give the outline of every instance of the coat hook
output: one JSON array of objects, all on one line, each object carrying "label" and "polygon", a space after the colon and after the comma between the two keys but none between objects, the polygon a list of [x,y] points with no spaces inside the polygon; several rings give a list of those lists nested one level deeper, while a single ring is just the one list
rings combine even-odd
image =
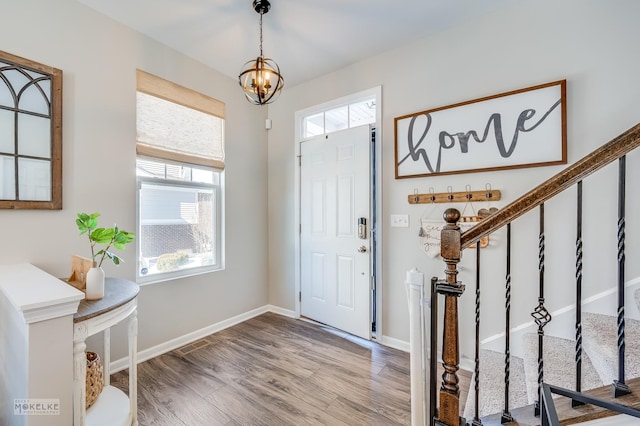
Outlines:
[{"label": "coat hook", "polygon": [[454,199],[453,190],[451,186],[448,186],[447,188],[448,194],[449,192],[448,199],[448,200],[452,201]]},{"label": "coat hook", "polygon": [[429,189],[430,199],[431,203],[434,203],[436,198],[435,195],[435,191],[433,187],[430,187]]}]

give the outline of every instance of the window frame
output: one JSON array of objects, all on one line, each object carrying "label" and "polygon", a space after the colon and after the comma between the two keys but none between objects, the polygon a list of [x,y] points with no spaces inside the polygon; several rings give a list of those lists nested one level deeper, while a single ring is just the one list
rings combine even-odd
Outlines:
[{"label": "window frame", "polygon": [[[136,282],[141,285],[156,283],[197,275],[224,270],[224,263],[223,212],[224,171],[217,169],[201,166],[196,167],[218,174],[218,183],[207,183],[152,177],[136,176],[136,213],[137,235],[142,236],[141,206],[140,199],[142,185],[146,183],[166,187],[194,188],[195,189],[202,188],[211,189],[213,193],[214,219],[213,228],[215,249],[214,264],[157,273],[150,275],[142,275],[140,265],[136,269]],[[194,165],[150,157],[137,156],[137,159],[146,160],[195,168]],[[141,238],[137,238],[137,255],[138,263],[141,258]]]},{"label": "window frame", "polygon": [[[225,107],[224,103],[200,93],[143,71],[137,69],[137,82],[136,93],[142,93],[217,117],[221,120],[221,139],[222,158],[202,156],[197,153],[190,154],[159,147],[136,140],[136,169],[138,160],[155,162],[166,165],[171,165],[208,171],[218,175],[211,183],[196,181],[167,178],[165,169],[165,177],[139,176],[136,170],[136,228],[138,233],[136,253],[137,257],[136,280],[140,285],[168,281],[191,276],[220,271],[225,269],[225,245],[224,230],[225,218],[224,213],[225,187],[224,154],[225,119],[224,115]],[[141,275],[142,247],[141,194],[144,183],[156,186],[201,189],[205,188],[212,191],[213,239],[214,264],[210,265],[201,265],[188,268],[150,274]]]},{"label": "window frame", "polygon": [[[373,100],[375,103],[376,95],[371,91],[363,91],[361,93],[346,97],[337,102],[328,102],[302,111],[298,111],[299,117],[296,121],[296,136],[302,140],[310,139],[316,136],[324,135],[335,132],[367,124],[375,124],[378,119],[377,105],[373,121],[366,123],[360,123],[356,124],[352,123],[352,107],[365,101]],[[344,123],[345,127],[341,127],[327,130],[327,114],[343,108],[346,109],[346,122]],[[312,117],[322,117],[322,133],[312,134],[307,134],[308,120]]]}]

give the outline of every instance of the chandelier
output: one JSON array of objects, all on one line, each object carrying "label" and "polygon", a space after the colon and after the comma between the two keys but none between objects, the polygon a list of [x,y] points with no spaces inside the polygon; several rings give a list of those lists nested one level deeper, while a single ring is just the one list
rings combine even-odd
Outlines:
[{"label": "chandelier", "polygon": [[262,18],[270,9],[270,3],[266,0],[253,0],[253,9],[260,14],[259,29],[260,27],[260,55],[254,60],[250,60],[244,64],[238,77],[240,86],[242,87],[247,100],[253,104],[258,105],[268,104],[276,100],[279,96],[284,86],[284,79],[276,62],[269,58],[264,58],[263,51]]}]

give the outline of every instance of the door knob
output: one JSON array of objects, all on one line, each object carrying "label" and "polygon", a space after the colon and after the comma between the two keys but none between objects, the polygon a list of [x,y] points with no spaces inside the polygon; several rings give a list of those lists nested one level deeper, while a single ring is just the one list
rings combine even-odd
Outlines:
[{"label": "door knob", "polygon": [[358,252],[363,253],[365,253],[367,250],[366,246],[363,245],[358,248]]}]

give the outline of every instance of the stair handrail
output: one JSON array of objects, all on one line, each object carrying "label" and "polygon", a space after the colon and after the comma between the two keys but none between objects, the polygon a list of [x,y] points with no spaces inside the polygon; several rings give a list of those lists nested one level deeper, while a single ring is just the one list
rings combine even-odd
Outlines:
[{"label": "stair handrail", "polygon": [[494,232],[563,191],[600,169],[630,152],[640,145],[640,123],[639,123],[573,164],[547,180],[487,218],[479,222],[473,227],[462,233],[460,239],[461,249],[467,248],[477,242],[483,237]]},{"label": "stair handrail", "polygon": [[[639,123],[549,179],[463,233],[458,224],[461,212],[452,208],[446,210],[443,215],[446,224],[441,231],[441,256],[446,265],[445,278],[436,282],[436,293],[445,296],[445,305],[442,341],[442,363],[444,371],[439,392],[440,397],[438,410],[432,410],[431,414],[434,424],[451,426],[459,424],[459,389],[457,372],[459,368],[458,298],[464,291],[465,286],[457,280],[458,272],[457,265],[461,258],[461,252],[475,243],[479,244],[479,240],[513,221],[563,191],[616,160],[620,159],[640,145],[640,123]],[[438,389],[431,389],[431,394],[435,393]]]}]

